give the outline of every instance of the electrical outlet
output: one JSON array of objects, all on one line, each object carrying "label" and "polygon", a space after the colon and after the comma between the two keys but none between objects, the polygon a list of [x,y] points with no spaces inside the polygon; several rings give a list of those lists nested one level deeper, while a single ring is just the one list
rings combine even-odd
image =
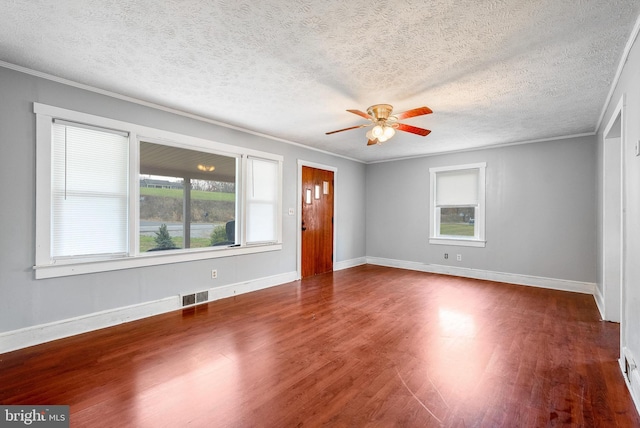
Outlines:
[{"label": "electrical outlet", "polygon": [[211,271],[211,278],[213,279],[217,279],[217,270],[215,269]]},{"label": "electrical outlet", "polygon": [[456,259],[458,261],[462,261],[462,256],[461,254],[457,254]]},{"label": "electrical outlet", "polygon": [[294,208],[289,208],[288,211],[288,215],[291,216],[295,215],[295,211]]},{"label": "electrical outlet", "polygon": [[448,253],[444,253],[444,259],[448,259]]}]

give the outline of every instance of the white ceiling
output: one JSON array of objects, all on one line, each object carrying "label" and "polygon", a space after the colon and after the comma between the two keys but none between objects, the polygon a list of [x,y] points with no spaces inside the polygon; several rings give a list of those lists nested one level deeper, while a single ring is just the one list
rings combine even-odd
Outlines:
[{"label": "white ceiling", "polygon": [[[312,147],[368,162],[594,132],[640,9],[639,0],[411,0],[379,2],[360,0],[217,0],[32,0],[26,1],[0,0],[0,60],[5,62]],[[391,103],[396,113],[426,104],[434,114],[408,119],[403,122],[433,130],[427,138],[401,132],[383,146],[366,146],[365,128],[326,136],[325,132],[367,122],[345,109],[363,110],[376,103]]]}]

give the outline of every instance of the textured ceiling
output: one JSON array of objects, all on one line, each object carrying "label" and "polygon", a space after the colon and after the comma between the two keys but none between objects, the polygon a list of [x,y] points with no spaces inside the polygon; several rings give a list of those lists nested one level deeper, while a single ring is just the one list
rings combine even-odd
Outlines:
[{"label": "textured ceiling", "polygon": [[[450,0],[373,2],[361,0],[288,1],[196,0],[34,0],[24,1],[0,0],[0,59],[5,62],[212,119],[366,162],[594,132],[624,50],[640,10],[639,0]],[[385,145],[366,147],[365,128],[326,136],[325,132],[367,122],[345,109],[363,110],[375,103],[389,103],[398,112],[427,104],[435,113],[403,122],[433,130],[427,138],[400,132]]]}]

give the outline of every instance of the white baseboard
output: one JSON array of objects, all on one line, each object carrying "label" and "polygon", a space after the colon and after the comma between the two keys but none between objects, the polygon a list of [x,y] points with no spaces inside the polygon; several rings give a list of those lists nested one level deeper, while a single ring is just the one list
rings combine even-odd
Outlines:
[{"label": "white baseboard", "polygon": [[630,350],[626,347],[624,347],[623,352],[624,357],[629,360],[631,365],[630,370],[630,375],[628,379],[625,373],[625,364],[622,358],[619,361],[619,363],[623,377],[632,397],[632,399],[637,410],[640,414],[640,371],[636,365],[635,360]]},{"label": "white baseboard", "polygon": [[359,257],[361,258],[352,259],[335,263],[333,269],[335,271],[337,271],[354,267],[366,264],[368,262],[367,261],[366,257]]},{"label": "white baseboard", "polygon": [[263,289],[295,281],[297,278],[297,272],[291,272],[283,274],[258,279],[209,289],[209,301],[213,301],[233,296]]},{"label": "white baseboard", "polygon": [[517,274],[497,272],[443,265],[429,264],[391,259],[371,257],[366,257],[367,263],[377,265],[407,269],[425,272],[443,274],[478,279],[522,285],[532,286],[557,290],[575,292],[593,295],[596,288],[595,283],[583,282],[559,279]]},{"label": "white baseboard", "polygon": [[596,286],[594,290],[594,299],[601,318],[601,319],[605,320],[604,303],[604,297],[602,293],[598,287]]},{"label": "white baseboard", "polygon": [[633,401],[638,412],[640,413],[640,372],[636,369],[631,372],[631,379],[630,383],[629,388]]},{"label": "white baseboard", "polygon": [[[0,333],[0,354],[95,330],[104,328],[180,309],[182,308],[180,299],[177,295],[158,300],[89,314],[77,317],[2,333]],[[296,280],[296,271],[283,274],[209,289],[209,301],[216,300],[287,283]]]}]

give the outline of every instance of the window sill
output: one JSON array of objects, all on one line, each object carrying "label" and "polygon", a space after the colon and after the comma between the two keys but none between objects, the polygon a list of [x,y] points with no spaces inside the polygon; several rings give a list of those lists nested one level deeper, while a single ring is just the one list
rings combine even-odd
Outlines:
[{"label": "window sill", "polygon": [[168,264],[209,259],[282,250],[282,243],[275,244],[255,245],[241,247],[228,247],[224,249],[210,250],[211,249],[168,253],[143,254],[138,256],[96,261],[72,262],[62,264],[38,265],[33,267],[36,279],[43,279],[77,275],[111,271]]},{"label": "window sill", "polygon": [[449,237],[445,238],[435,238],[431,237],[433,238],[429,238],[429,244],[442,245],[458,246],[475,247],[479,247],[483,248],[487,245],[485,240],[454,238]]}]

